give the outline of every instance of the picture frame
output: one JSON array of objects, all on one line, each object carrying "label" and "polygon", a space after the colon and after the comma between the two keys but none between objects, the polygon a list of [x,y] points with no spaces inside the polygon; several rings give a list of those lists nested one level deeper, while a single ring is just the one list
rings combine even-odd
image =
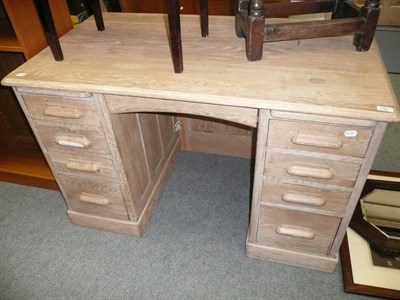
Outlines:
[{"label": "picture frame", "polygon": [[[367,238],[370,233],[375,239],[380,233],[373,232],[374,226],[365,221],[363,225],[367,230],[367,236],[363,232],[360,234],[355,230],[349,227],[341,245],[340,252],[344,289],[346,292],[363,294],[371,296],[375,296],[393,299],[398,299],[400,292],[400,257],[396,251],[379,251],[386,248],[387,244],[381,244],[381,248],[377,248],[375,244],[369,242]],[[386,185],[387,182],[394,182],[395,191],[400,184],[400,174],[396,173],[376,172],[372,171],[368,178],[374,181],[374,187],[385,188],[391,188],[391,185]],[[371,191],[371,186],[366,182],[366,191]],[[383,181],[384,185],[379,185],[379,181]],[[360,199],[366,194],[364,190]],[[385,256],[389,253],[392,256]]]},{"label": "picture frame", "polygon": [[[398,216],[400,215],[400,174],[396,173],[379,172],[375,171],[369,175],[360,196],[360,201],[358,202],[349,225],[353,229],[377,249],[381,252],[390,255],[400,255],[400,221]],[[391,223],[395,223],[397,228],[389,228]],[[366,213],[371,213],[371,219],[367,217]],[[375,199],[375,203],[370,203],[371,199]],[[385,224],[388,226],[383,230]],[[391,230],[393,233],[393,237],[390,232]]]}]

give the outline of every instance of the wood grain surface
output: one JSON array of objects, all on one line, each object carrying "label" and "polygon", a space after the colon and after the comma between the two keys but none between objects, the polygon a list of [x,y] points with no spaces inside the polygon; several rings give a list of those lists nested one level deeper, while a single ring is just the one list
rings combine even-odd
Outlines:
[{"label": "wood grain surface", "polygon": [[210,16],[210,36],[204,39],[197,33],[199,20],[197,16],[182,16],[182,34],[185,69],[184,74],[174,74],[172,64],[164,15],[117,13],[104,13],[105,32],[97,32],[92,17],[60,39],[65,58],[64,62],[55,62],[48,48],[12,73],[1,82],[6,85],[37,87],[114,94],[236,106],[269,109],[384,121],[396,121],[400,119],[398,106],[376,43],[366,52],[358,52],[353,49],[350,36],[270,43],[264,48],[264,60],[257,62],[248,62],[245,56],[244,41],[235,37],[233,17]]}]

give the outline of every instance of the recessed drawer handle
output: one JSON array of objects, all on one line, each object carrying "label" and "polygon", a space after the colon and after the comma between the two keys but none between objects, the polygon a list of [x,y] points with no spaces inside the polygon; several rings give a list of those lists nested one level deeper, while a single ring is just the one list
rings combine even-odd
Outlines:
[{"label": "recessed drawer handle", "polygon": [[64,118],[77,119],[81,118],[83,114],[79,109],[67,107],[55,106],[47,106],[44,110],[44,115],[48,116],[59,117]]},{"label": "recessed drawer handle", "polygon": [[66,168],[72,170],[90,172],[95,173],[99,171],[100,168],[96,163],[92,162],[82,161],[78,160],[74,160],[70,159],[65,165]]},{"label": "recessed drawer handle", "polygon": [[306,239],[310,240],[314,238],[315,236],[313,230],[306,228],[292,226],[286,225],[281,225],[277,227],[276,228],[276,233],[280,235],[288,236],[298,238]]},{"label": "recessed drawer handle", "polygon": [[75,136],[61,135],[57,135],[55,139],[57,144],[58,144],[62,146],[67,146],[71,147],[84,148],[89,146],[90,144],[90,140],[83,136]]},{"label": "recessed drawer handle", "polygon": [[107,206],[110,202],[106,197],[99,195],[87,193],[81,193],[79,196],[79,200],[83,202],[88,203],[105,206]]},{"label": "recessed drawer handle", "polygon": [[321,207],[325,205],[326,204],[326,200],[320,195],[315,194],[297,193],[288,192],[286,193],[285,193],[281,196],[283,201],[292,203],[303,204]]},{"label": "recessed drawer handle", "polygon": [[294,164],[290,166],[287,169],[288,174],[297,176],[310,177],[322,179],[328,179],[333,178],[334,174],[331,168],[327,166],[318,166],[308,165],[298,164]]},{"label": "recessed drawer handle", "polygon": [[291,139],[293,143],[299,145],[312,146],[326,148],[338,149],[342,148],[343,144],[341,140],[340,139],[336,137],[318,136],[299,133],[299,134],[296,135]]}]

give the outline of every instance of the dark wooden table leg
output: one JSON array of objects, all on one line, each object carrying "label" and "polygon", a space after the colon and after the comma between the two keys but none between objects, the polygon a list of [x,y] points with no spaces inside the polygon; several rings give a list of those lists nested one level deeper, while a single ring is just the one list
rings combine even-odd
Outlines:
[{"label": "dark wooden table leg", "polygon": [[57,61],[61,61],[64,59],[62,51],[57,34],[54,23],[48,0],[33,0],[41,23],[43,28],[48,45],[49,45],[54,58]]},{"label": "dark wooden table leg", "polygon": [[95,19],[96,24],[98,31],[103,31],[105,28],[101,10],[101,6],[99,0],[89,0],[89,3]]},{"label": "dark wooden table leg", "polygon": [[183,73],[183,64],[182,43],[181,38],[180,15],[180,9],[179,0],[167,0],[168,12],[168,20],[170,33],[172,58],[174,67],[174,73]]},{"label": "dark wooden table leg", "polygon": [[201,33],[203,37],[204,37],[208,36],[209,32],[208,19],[208,0],[199,0],[200,4],[200,9],[201,27]]}]

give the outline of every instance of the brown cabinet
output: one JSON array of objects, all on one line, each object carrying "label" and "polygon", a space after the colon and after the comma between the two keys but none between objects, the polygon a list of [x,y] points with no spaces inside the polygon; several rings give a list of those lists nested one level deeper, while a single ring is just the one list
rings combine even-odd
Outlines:
[{"label": "brown cabinet", "polygon": [[[38,144],[11,88],[0,86],[0,180],[54,189],[59,189],[45,160]],[[46,40],[32,0],[22,0],[18,1],[4,0],[0,4],[0,79],[1,79],[47,46]],[[52,10],[58,34],[61,35],[73,28],[67,5],[65,1],[49,0]]]},{"label": "brown cabinet", "polygon": [[[148,13],[166,13],[166,5],[164,0],[146,1],[119,0],[121,11],[125,12]],[[234,15],[236,6],[236,0],[208,0],[209,11],[210,15]],[[200,9],[198,1],[188,0],[181,0],[180,3],[181,8],[181,12],[185,14],[198,14]]]}]

